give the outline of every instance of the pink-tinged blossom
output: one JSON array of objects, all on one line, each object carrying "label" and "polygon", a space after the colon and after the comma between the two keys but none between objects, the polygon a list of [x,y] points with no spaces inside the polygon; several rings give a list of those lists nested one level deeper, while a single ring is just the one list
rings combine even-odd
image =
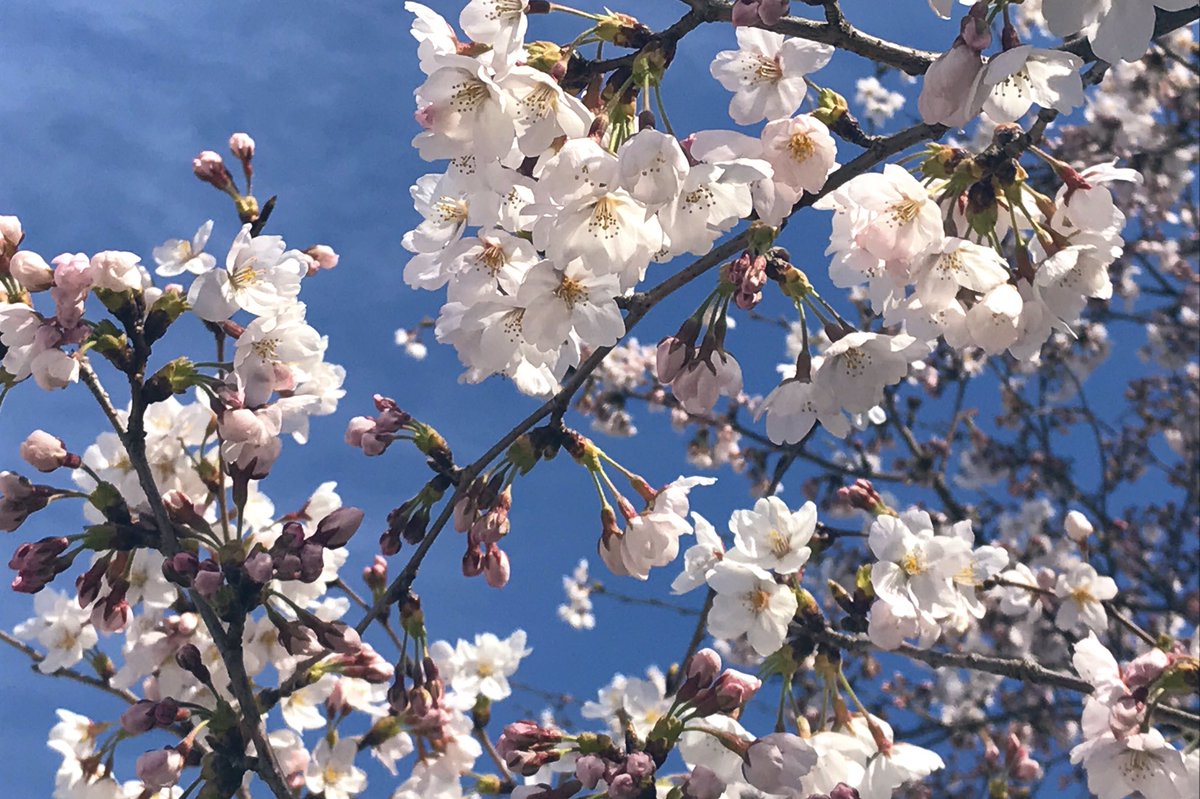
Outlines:
[{"label": "pink-tinged blossom", "polygon": [[[855,246],[863,248],[873,256],[884,261],[897,259],[908,260],[941,241],[944,235],[941,210],[927,189],[901,166],[888,163],[882,173],[871,173],[855,177],[844,186],[816,202],[813,207],[850,215],[844,218],[850,221],[849,232]],[[845,249],[836,243],[830,249]]]},{"label": "pink-tinged blossom", "polygon": [[509,111],[512,100],[495,81],[490,69],[475,59],[460,55],[444,55],[437,58],[438,66],[416,91],[421,120],[425,130],[414,138],[413,143],[423,159],[428,161],[473,154],[479,163],[505,157],[512,148],[516,133],[514,122]]},{"label": "pink-tinged blossom", "polygon": [[221,416],[217,425],[222,437],[221,457],[228,463],[240,469],[248,469],[253,464],[253,476],[259,478],[266,475],[281,452],[281,443],[279,439],[281,420],[279,409],[274,405],[255,410],[245,408],[226,411]]},{"label": "pink-tinged blossom", "polygon": [[768,123],[762,131],[763,156],[773,168],[775,180],[786,184],[798,193],[816,194],[824,185],[827,177],[836,167],[836,144],[827,126],[812,116],[805,114],[789,119],[777,119]]},{"label": "pink-tinged blossom", "polygon": [[619,555],[621,564],[627,574],[641,580],[647,579],[651,568],[666,566],[678,556],[680,536],[692,533],[692,528],[687,519],[689,508],[689,492],[693,487],[711,485],[716,482],[715,478],[701,477],[681,477],[657,492],[645,511],[629,518],[623,535],[619,540]]},{"label": "pink-tinged blossom", "polygon": [[[985,20],[976,15],[976,9],[985,15],[986,5],[978,4],[961,20],[960,33],[949,50],[938,57],[926,72],[918,102],[918,108],[924,122],[928,124],[943,124],[952,128],[962,128],[979,113],[982,100],[977,97],[977,80],[983,68],[981,53],[991,43],[991,31]],[[949,0],[942,0],[945,6],[937,11],[944,16],[949,16]]]},{"label": "pink-tinged blossom", "polygon": [[729,352],[716,349],[704,354],[703,349],[701,355],[690,362],[671,384],[673,393],[684,409],[690,413],[705,414],[712,410],[720,396],[736,397],[741,391],[743,386],[741,367]]}]

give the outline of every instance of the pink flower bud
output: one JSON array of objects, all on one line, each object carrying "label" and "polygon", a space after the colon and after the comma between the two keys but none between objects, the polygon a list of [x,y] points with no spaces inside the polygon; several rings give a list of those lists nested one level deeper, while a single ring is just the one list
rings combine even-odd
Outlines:
[{"label": "pink flower bud", "polygon": [[716,651],[710,648],[704,648],[694,654],[685,665],[685,675],[688,680],[694,679],[703,687],[711,685],[720,671],[722,663],[720,656]]},{"label": "pink flower bud", "polygon": [[608,796],[612,799],[635,799],[641,791],[633,776],[626,773],[616,775],[609,783]]},{"label": "pink flower bud", "polygon": [[373,593],[382,591],[386,588],[388,577],[387,561],[380,555],[376,555],[373,564],[363,569],[363,580]]},{"label": "pink flower bud", "polygon": [[15,215],[0,216],[0,251],[11,253],[19,246],[24,237],[24,233],[20,219]]},{"label": "pink flower bud", "polygon": [[121,714],[119,721],[123,730],[132,735],[144,733],[154,728],[156,724],[155,711],[158,703],[150,700],[142,699],[133,704]]},{"label": "pink flower bud", "polygon": [[817,752],[800,737],[789,733],[774,733],[758,739],[749,747],[742,771],[746,781],[760,790],[771,794],[786,793],[793,787],[817,764]]},{"label": "pink flower bud", "polygon": [[24,289],[30,292],[39,292],[50,288],[53,284],[53,270],[45,260],[39,254],[29,251],[19,251],[12,256],[9,266],[10,273]]},{"label": "pink flower bud", "polygon": [[255,141],[247,134],[243,132],[237,132],[232,134],[229,140],[229,147],[232,154],[242,162],[250,161],[254,156],[255,152]]},{"label": "pink flower bud", "polygon": [[726,788],[726,784],[717,774],[707,767],[702,765],[696,765],[683,788],[684,799],[720,799]]},{"label": "pink flower bud", "polygon": [[193,159],[193,172],[197,178],[223,191],[232,190],[233,186],[232,178],[220,155],[213,151],[203,151]]},{"label": "pink flower bud", "polygon": [[358,508],[350,507],[342,507],[332,512],[320,521],[312,539],[324,547],[332,549],[343,547],[347,544],[362,523],[364,516],[364,512]]},{"label": "pink flower bud", "polygon": [[673,382],[682,371],[689,361],[693,353],[693,347],[673,336],[667,336],[659,342],[656,353],[656,373],[658,381],[665,384]]},{"label": "pink flower bud", "polygon": [[338,264],[339,260],[339,256],[333,248],[327,245],[321,244],[317,244],[304,251],[317,265],[321,269],[329,270],[335,268]]},{"label": "pink flower bud", "polygon": [[1155,648],[1140,655],[1127,665],[1123,672],[1123,680],[1132,692],[1143,687],[1147,687],[1158,679],[1171,663],[1171,657],[1161,649]]},{"label": "pink flower bud", "polygon": [[838,783],[829,793],[829,799],[861,799],[858,789],[844,783]]},{"label": "pink flower bud", "polygon": [[483,561],[483,571],[487,584],[494,588],[502,588],[507,585],[510,577],[510,566],[507,554],[495,544],[489,546]]},{"label": "pink flower bud", "polygon": [[181,777],[186,762],[184,755],[173,747],[167,747],[163,749],[146,752],[137,759],[135,769],[137,776],[150,791],[156,791],[176,785]]},{"label": "pink flower bud", "polygon": [[79,458],[68,453],[63,442],[56,437],[40,429],[31,433],[20,446],[20,457],[40,472],[50,472],[68,464],[73,458],[74,466],[78,465]]},{"label": "pink flower bud", "polygon": [[212,597],[223,584],[223,575],[212,561],[207,561],[200,566],[209,568],[201,568],[193,579],[193,586],[199,594],[207,599]]},{"label": "pink flower bud", "polygon": [[655,764],[651,756],[643,752],[635,752],[628,755],[624,767],[625,771],[636,780],[640,780],[655,773]]},{"label": "pink flower bud", "polygon": [[264,584],[271,580],[273,573],[273,561],[271,557],[268,553],[260,551],[252,555],[245,560],[243,567],[250,579],[257,583]]},{"label": "pink flower bud", "polygon": [[597,755],[590,754],[579,757],[576,762],[575,771],[576,778],[580,781],[585,789],[590,790],[594,789],[601,779],[606,775],[607,765],[605,761]]}]

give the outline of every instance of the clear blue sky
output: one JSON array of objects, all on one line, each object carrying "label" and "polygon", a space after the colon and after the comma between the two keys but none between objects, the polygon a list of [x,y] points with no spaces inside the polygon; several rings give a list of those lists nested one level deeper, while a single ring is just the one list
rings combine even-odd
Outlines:
[{"label": "clear blue sky", "polygon": [[[190,158],[203,148],[223,150],[229,133],[244,129],[257,140],[256,179],[260,199],[278,193],[280,202],[268,228],[294,246],[328,242],[342,255],[340,267],[315,279],[305,292],[310,322],[330,338],[329,360],[347,366],[347,396],[336,415],[314,420],[312,442],[304,448],[290,443],[265,488],[280,510],[295,509],[321,480],[337,479],[344,502],[366,508],[368,518],[343,576],[356,585],[389,509],[411,495],[429,476],[416,452],[398,447],[381,459],[365,459],[341,443],[346,420],[369,410],[372,392],[384,393],[444,433],[461,461],[469,461],[537,404],[498,380],[473,388],[456,384],[459,364],[452,350],[431,344],[428,360],[413,362],[392,345],[392,330],[437,312],[439,297],[403,285],[401,235],[415,224],[407,187],[427,169],[412,149],[412,90],[421,80],[402,2],[178,3],[9,0],[0,14],[0,55],[5,123],[0,130],[0,212],[20,215],[27,232],[26,246],[49,258],[63,251],[133,250],[145,258],[166,238],[189,236],[204,219],[216,219],[212,250],[220,256],[238,228],[228,201],[190,175]],[[571,632],[554,615],[562,597],[560,579],[581,556],[593,559],[598,528],[590,482],[565,456],[518,484],[508,549],[513,560],[513,582],[499,593],[458,575],[462,540],[439,540],[418,581],[434,638],[468,637],[479,631],[526,628],[534,651],[517,678],[588,698],[617,671],[639,675],[650,662],[664,666],[681,654],[691,626],[662,611],[630,625],[631,613],[598,597],[598,628],[591,632]],[[0,648],[0,781],[9,797],[48,796],[58,758],[43,744],[57,706],[112,720],[120,703],[64,681],[29,677],[20,655]],[[81,389],[47,395],[29,384],[8,399],[0,416],[0,468],[20,468],[15,446],[34,426],[44,426],[80,452],[100,430],[100,417]],[[713,52],[734,46],[732,28],[711,26],[686,40],[665,97],[677,131],[719,126],[729,97],[707,73]],[[954,24],[936,20],[923,0],[887,3],[845,0],[846,15],[869,31],[928,48],[946,47],[955,34]],[[641,414],[641,437],[601,444],[657,484],[692,470],[682,462],[682,438]],[[725,471],[715,488],[694,495],[694,507],[719,525],[748,500],[745,479]],[[789,228],[782,242],[821,273],[828,215],[809,212]],[[768,392],[783,348],[780,341],[740,355],[751,392]],[[79,519],[74,508],[43,515],[3,542],[7,554],[22,540],[73,529]],[[870,73],[870,64],[844,53],[819,78],[852,98],[854,78]],[[687,297],[652,312],[637,334],[655,341],[692,309]],[[611,6],[644,13],[643,20],[657,29],[686,10],[682,4],[661,1]],[[28,598],[11,595],[0,607],[0,626],[10,629],[30,612]],[[665,594],[673,567],[647,589],[627,583],[620,590]],[[536,712],[542,701],[519,692],[511,702]],[[455,20],[459,3],[433,0],[431,5]],[[370,796],[383,796],[381,772],[373,769]],[[549,38],[546,17],[534,20],[535,36]],[[554,21],[562,41],[577,27]],[[787,482],[797,486],[806,471],[798,467]],[[904,86],[895,74],[888,76],[889,88]],[[578,6],[598,10],[602,3],[585,0]]]}]

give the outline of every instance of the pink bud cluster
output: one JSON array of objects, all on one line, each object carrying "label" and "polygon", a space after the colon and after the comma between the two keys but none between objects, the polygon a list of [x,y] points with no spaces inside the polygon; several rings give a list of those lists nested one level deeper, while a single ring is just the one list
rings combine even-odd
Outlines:
[{"label": "pink bud cluster", "polygon": [[714,650],[706,648],[698,651],[684,665],[684,680],[677,693],[677,699],[697,708],[698,714],[704,716],[720,713],[736,717],[740,711],[761,687],[762,683],[757,677],[731,669],[722,670],[721,656]]},{"label": "pink bud cluster", "polygon": [[467,544],[462,563],[463,575],[469,577],[483,575],[490,587],[501,588],[507,584],[510,576],[509,556],[500,548],[499,543],[510,531],[509,513],[512,503],[512,490],[510,485],[497,492],[493,481],[477,480],[454,507],[454,521],[457,531],[467,533]]},{"label": "pink bud cluster", "polygon": [[373,400],[379,413],[378,417],[361,416],[352,418],[349,423],[345,435],[346,444],[361,449],[367,456],[376,456],[382,454],[398,436],[400,431],[409,427],[412,421],[411,415],[399,408],[394,400],[377,394]]},{"label": "pink bud cluster", "polygon": [[33,543],[22,543],[9,561],[9,568],[16,570],[17,575],[12,584],[12,590],[23,593],[35,593],[41,590],[59,574],[71,566],[72,559],[60,557],[70,544],[65,537],[49,537]]},{"label": "pink bud cluster", "polygon": [[524,776],[531,776],[549,763],[557,762],[563,753],[555,747],[563,741],[563,732],[557,728],[542,726],[530,720],[523,720],[506,725],[496,745],[497,751],[511,770]]}]

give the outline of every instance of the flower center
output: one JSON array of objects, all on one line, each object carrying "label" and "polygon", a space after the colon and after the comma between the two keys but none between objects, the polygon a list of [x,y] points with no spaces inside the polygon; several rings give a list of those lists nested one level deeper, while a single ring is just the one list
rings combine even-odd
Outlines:
[{"label": "flower center", "polygon": [[1084,586],[1073,589],[1070,595],[1079,604],[1084,604],[1097,601],[1091,591],[1090,587]]},{"label": "flower center", "polygon": [[553,293],[566,304],[569,308],[573,309],[576,304],[581,301],[586,301],[588,297],[588,291],[580,282],[573,278],[564,275],[559,287]]},{"label": "flower center", "polygon": [[521,102],[521,106],[525,112],[525,116],[537,120],[549,118],[558,108],[558,97],[554,87],[544,84],[540,84],[525,96]]},{"label": "flower center", "polygon": [[500,271],[502,267],[506,264],[507,260],[504,250],[498,243],[487,242],[476,258],[477,263],[481,264],[485,268],[494,276]]},{"label": "flower center", "polygon": [[841,360],[847,376],[854,377],[861,376],[866,370],[866,366],[870,360],[868,356],[859,348],[850,348],[842,355]]},{"label": "flower center", "polygon": [[269,339],[264,339],[253,342],[252,347],[252,351],[261,359],[265,361],[274,361],[279,342],[277,339],[271,338]]},{"label": "flower center", "polygon": [[812,156],[815,150],[815,146],[809,134],[805,132],[797,132],[792,134],[788,141],[787,148],[792,159],[798,162],[803,162]]},{"label": "flower center", "polygon": [[616,214],[617,202],[611,195],[607,194],[596,201],[588,227],[590,232],[594,235],[599,235],[608,238],[615,238],[618,234],[620,225]]},{"label": "flower center", "polygon": [[911,223],[918,215],[923,205],[922,200],[906,197],[906,198],[891,205],[887,209],[892,223],[897,225]]},{"label": "flower center", "polygon": [[790,550],[789,540],[776,529],[771,529],[768,538],[769,546],[772,553],[777,559],[781,559],[787,555]]},{"label": "flower center", "polygon": [[760,588],[749,592],[745,596],[745,600],[755,614],[757,615],[765,612],[769,605],[771,596],[765,589]]},{"label": "flower center", "polygon": [[433,210],[439,222],[445,224],[466,222],[468,206],[466,202],[460,199],[443,196],[434,203]]},{"label": "flower center", "polygon": [[230,281],[234,289],[243,289],[253,285],[259,281],[261,272],[253,268],[256,258],[255,256],[251,256],[242,264],[235,268],[230,277]]},{"label": "flower center", "polygon": [[921,575],[926,570],[927,566],[916,552],[909,552],[903,558],[899,564],[909,576]]},{"label": "flower center", "polygon": [[469,78],[459,85],[450,99],[450,109],[455,112],[464,113],[474,111],[491,95],[487,86],[482,80],[476,78]]},{"label": "flower center", "polygon": [[757,79],[761,81],[766,81],[775,82],[781,79],[783,75],[778,59],[773,59],[760,55],[756,57],[754,67],[754,74]]}]

